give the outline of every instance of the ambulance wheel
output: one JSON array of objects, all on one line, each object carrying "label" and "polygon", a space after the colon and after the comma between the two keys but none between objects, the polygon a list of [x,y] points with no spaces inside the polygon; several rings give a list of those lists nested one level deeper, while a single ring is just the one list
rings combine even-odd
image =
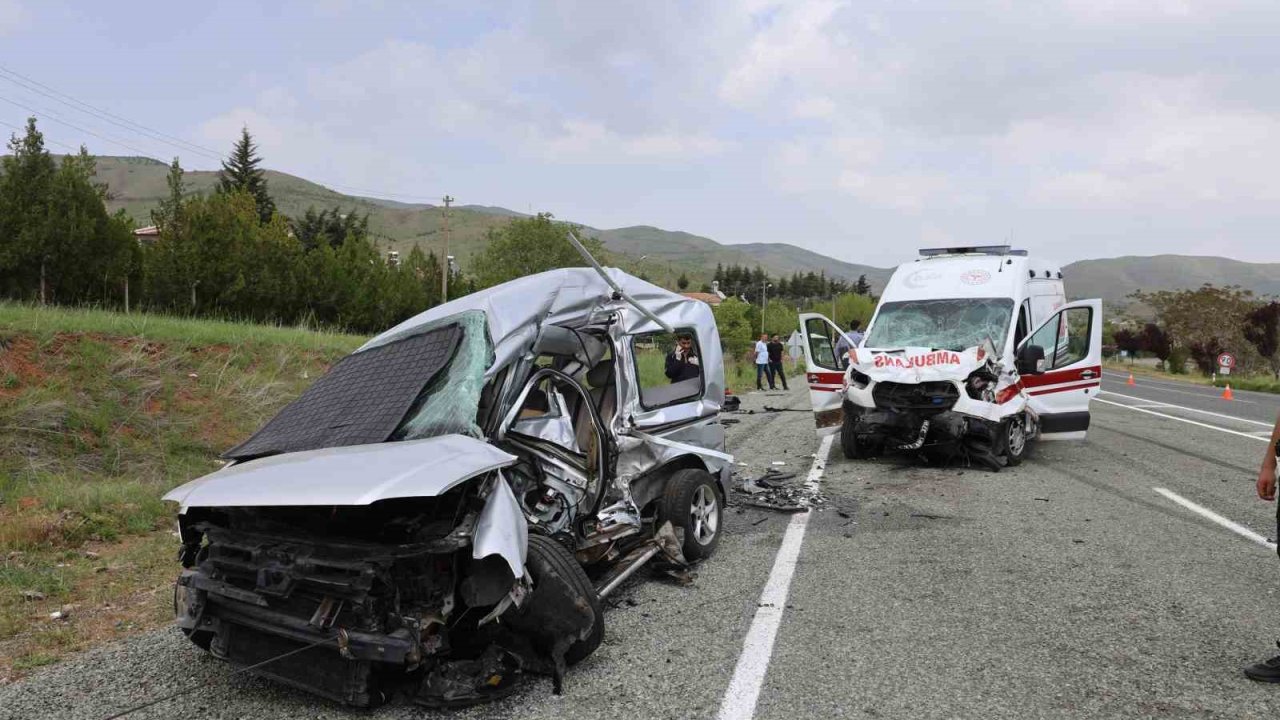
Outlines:
[{"label": "ambulance wheel", "polygon": [[1026,431],[1026,418],[1020,414],[1009,418],[1001,422],[997,442],[997,455],[1003,455],[1006,461],[1006,465],[1010,467],[1018,466],[1029,455],[1030,437]]},{"label": "ambulance wheel", "polygon": [[844,456],[849,459],[866,459],[878,454],[879,448],[872,445],[866,440],[859,440],[853,429],[853,423],[850,415],[846,414],[840,432],[840,443]]}]

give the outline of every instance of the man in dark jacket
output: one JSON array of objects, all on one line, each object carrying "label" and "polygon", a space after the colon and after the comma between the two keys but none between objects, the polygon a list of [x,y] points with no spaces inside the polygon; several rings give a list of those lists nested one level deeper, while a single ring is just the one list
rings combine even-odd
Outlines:
[{"label": "man in dark jacket", "polygon": [[665,369],[665,375],[674,383],[699,377],[701,372],[700,363],[691,335],[686,333],[678,335],[676,348],[666,356]]},{"label": "man in dark jacket", "polygon": [[769,363],[772,373],[776,378],[780,378],[784,390],[789,390],[783,365],[783,361],[784,345],[780,342],[778,334],[773,334],[767,346]]}]

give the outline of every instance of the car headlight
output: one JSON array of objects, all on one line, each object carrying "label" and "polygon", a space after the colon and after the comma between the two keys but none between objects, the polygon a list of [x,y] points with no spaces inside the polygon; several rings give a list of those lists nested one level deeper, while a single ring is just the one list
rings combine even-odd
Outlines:
[{"label": "car headlight", "polygon": [[850,373],[850,384],[859,389],[865,389],[870,382],[870,378],[865,374],[855,370]]}]

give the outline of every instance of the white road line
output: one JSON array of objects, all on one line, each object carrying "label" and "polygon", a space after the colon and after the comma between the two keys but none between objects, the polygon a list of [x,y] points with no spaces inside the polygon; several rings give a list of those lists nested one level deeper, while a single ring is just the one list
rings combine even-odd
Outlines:
[{"label": "white road line", "polygon": [[[1133,387],[1152,386],[1160,386],[1160,392],[1175,392],[1179,395],[1188,395],[1193,397],[1210,398],[1220,397],[1216,387],[1208,386],[1202,386],[1207,392],[1193,392],[1188,389],[1176,389],[1176,383],[1163,383],[1158,380],[1143,380],[1143,382]],[[1242,402],[1246,405],[1257,405],[1257,402],[1237,397],[1232,402]],[[1123,378],[1128,380],[1128,375],[1111,375],[1112,378],[1119,379]],[[1108,373],[1101,373],[1105,375]]]},{"label": "white road line", "polygon": [[1121,403],[1095,398],[1092,402],[1098,402],[1123,408],[1136,412],[1148,414],[1189,424],[1200,427],[1218,431],[1268,443],[1270,438],[1264,438],[1254,435],[1192,420],[1150,410],[1146,410]]},{"label": "white road line", "polygon": [[1180,505],[1262,546],[1275,550],[1277,545],[1263,536],[1210,510],[1176,494],[1166,488],[1154,487],[1155,492]]},{"label": "white road line", "polygon": [[[784,536],[765,586],[758,601],[758,607],[743,644],[743,649],[718,714],[718,720],[749,720],[753,718],[755,709],[767,672],[775,640],[784,612],[790,584],[796,569],[799,554],[811,512],[793,514]],[[826,435],[822,440],[806,480],[806,486],[816,489],[822,475],[835,435]]]},{"label": "white road line", "polygon": [[1157,401],[1139,397],[1103,390],[1101,394],[1139,401],[1143,404],[1130,405],[1129,407],[1141,408],[1152,407],[1162,407],[1175,408],[1192,412],[1265,427],[1272,428],[1275,424],[1242,418],[1235,416]]}]

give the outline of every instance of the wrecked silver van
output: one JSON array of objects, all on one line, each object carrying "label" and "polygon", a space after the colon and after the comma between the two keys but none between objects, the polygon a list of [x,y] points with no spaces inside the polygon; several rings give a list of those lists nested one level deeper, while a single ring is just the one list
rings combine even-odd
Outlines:
[{"label": "wrecked silver van", "polygon": [[623,273],[598,267],[555,270],[505,283],[424,312],[375,337],[336,365],[246,441],[226,453],[227,467],[171,491],[164,499],[179,503],[182,571],[174,589],[177,624],[192,642],[216,656],[287,684],[358,707],[380,704],[400,687],[426,706],[451,706],[502,696],[523,672],[551,675],[559,692],[566,667],[592,654],[603,638],[602,597],[655,555],[676,563],[708,557],[718,544],[725,491],[732,464],[718,417],[724,396],[721,344],[710,307]]}]

